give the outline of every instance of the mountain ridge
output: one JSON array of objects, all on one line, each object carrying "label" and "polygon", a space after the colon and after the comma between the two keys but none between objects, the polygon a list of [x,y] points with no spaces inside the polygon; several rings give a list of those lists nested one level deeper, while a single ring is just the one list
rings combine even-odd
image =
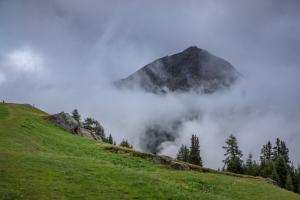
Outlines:
[{"label": "mountain ridge", "polygon": [[182,92],[194,91],[202,93],[212,93],[225,88],[228,88],[235,83],[239,76],[239,72],[227,61],[214,55],[203,49],[201,49],[195,46],[191,46],[183,51],[172,55],[160,58],[146,65],[127,77],[116,81],[115,84],[118,88],[133,89],[139,88],[144,90],[147,92],[155,93]]}]

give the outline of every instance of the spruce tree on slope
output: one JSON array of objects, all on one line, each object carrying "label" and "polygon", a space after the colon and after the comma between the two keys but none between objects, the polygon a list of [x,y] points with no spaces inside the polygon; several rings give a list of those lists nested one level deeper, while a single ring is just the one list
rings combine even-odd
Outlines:
[{"label": "spruce tree on slope", "polygon": [[262,149],[261,150],[261,157],[260,155],[261,162],[265,162],[267,160],[271,160],[273,156],[272,145],[270,141],[268,141],[267,144],[263,145]]},{"label": "spruce tree on slope", "polygon": [[226,153],[224,154],[225,158],[223,161],[224,162],[224,166],[223,168],[227,171],[235,173],[241,173],[243,172],[242,168],[243,160],[242,162],[242,157],[243,155],[241,150],[239,149],[238,144],[236,137],[231,134],[227,140],[226,141],[226,146],[223,146],[223,150],[224,149]]},{"label": "spruce tree on slope", "polygon": [[275,162],[275,165],[278,176],[278,183],[281,187],[285,187],[287,182],[288,174],[289,176],[288,167],[284,158],[282,155],[279,155]]},{"label": "spruce tree on slope", "polygon": [[295,190],[294,189],[293,183],[292,180],[290,173],[288,173],[286,181],[285,188],[291,191]]},{"label": "spruce tree on slope", "polygon": [[185,162],[189,162],[189,158],[190,152],[187,146],[185,145],[181,145],[181,146],[178,152],[177,156],[177,160],[179,160]]},{"label": "spruce tree on slope", "polygon": [[121,143],[118,145],[120,146],[132,149],[134,147],[125,139],[123,139]]},{"label": "spruce tree on slope", "polygon": [[72,112],[72,117],[80,124],[81,117],[77,109],[74,109]]},{"label": "spruce tree on slope", "polygon": [[203,166],[202,160],[200,155],[200,151],[199,140],[197,136],[196,135],[192,135],[191,141],[190,154],[189,158],[189,162],[196,165]]},{"label": "spruce tree on slope", "polygon": [[111,134],[110,133],[108,139],[107,137],[107,142],[110,144],[114,144],[114,142],[113,138]]},{"label": "spruce tree on slope", "polygon": [[279,179],[278,176],[276,168],[274,161],[270,160],[265,160],[267,161],[262,162],[260,168],[260,175],[264,177],[270,178],[277,182],[278,182]]},{"label": "spruce tree on slope", "polygon": [[244,170],[243,170],[245,174],[251,175],[254,176],[258,176],[259,174],[259,165],[255,162],[257,161],[253,160],[253,156],[250,152],[249,155],[246,161],[246,163],[244,167]]},{"label": "spruce tree on slope", "polygon": [[287,163],[291,162],[289,160],[289,150],[286,145],[286,143],[278,138],[276,139],[276,143],[274,147],[273,148],[273,158],[274,162],[279,156],[282,156],[284,159],[286,163]]}]

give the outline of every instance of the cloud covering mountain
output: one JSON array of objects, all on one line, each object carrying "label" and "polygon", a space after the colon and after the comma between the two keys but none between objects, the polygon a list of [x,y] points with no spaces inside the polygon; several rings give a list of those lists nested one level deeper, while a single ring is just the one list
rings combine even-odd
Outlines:
[{"label": "cloud covering mountain", "polygon": [[[124,135],[139,148],[144,148],[142,141],[145,130],[149,125],[165,122],[167,129],[175,129],[168,123],[180,118],[182,125],[177,129],[178,137],[172,142],[161,143],[161,152],[174,156],[180,143],[188,144],[191,134],[195,133],[199,136],[205,166],[220,167],[223,156],[222,146],[226,137],[231,133],[236,135],[245,154],[251,151],[257,157],[262,144],[278,136],[285,140],[290,148],[291,157],[296,163],[300,163],[300,157],[298,145],[300,140],[300,106],[299,76],[300,72],[300,12],[299,1],[293,0],[283,2],[278,0],[272,1],[213,1],[209,0],[193,1],[132,1],[124,3],[123,1],[74,1],[2,0],[0,6],[0,98],[10,101],[33,103],[51,113],[62,111],[71,111],[76,106],[84,116],[94,116],[102,122],[108,133],[112,133],[119,142]],[[179,52],[191,45],[195,45],[229,61],[244,77],[228,91],[201,96],[190,93],[159,96],[139,90],[132,92],[114,90],[109,83],[125,77],[158,58]],[[185,114],[195,111],[202,114],[197,116]]]}]

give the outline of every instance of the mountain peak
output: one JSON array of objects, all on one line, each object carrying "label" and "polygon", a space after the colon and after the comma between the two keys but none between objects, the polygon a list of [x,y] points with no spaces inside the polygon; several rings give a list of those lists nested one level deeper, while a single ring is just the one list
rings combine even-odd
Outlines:
[{"label": "mountain peak", "polygon": [[145,66],[136,72],[127,77],[116,82],[116,85],[120,88],[128,88],[126,89],[140,88],[148,92],[157,93],[180,92],[186,92],[192,90],[197,92],[210,93],[217,91],[217,90],[231,86],[238,78],[239,74],[230,63],[223,59],[213,55],[207,51],[199,48],[196,46],[191,46],[183,51],[173,55],[160,58]]},{"label": "mountain peak", "polygon": [[189,47],[182,52],[199,52],[203,50],[201,49],[196,46],[191,46]]}]

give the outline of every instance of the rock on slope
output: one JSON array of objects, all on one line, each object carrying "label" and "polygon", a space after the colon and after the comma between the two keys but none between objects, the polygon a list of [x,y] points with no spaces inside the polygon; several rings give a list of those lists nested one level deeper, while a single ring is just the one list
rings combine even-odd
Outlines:
[{"label": "rock on slope", "polygon": [[82,127],[81,126],[72,116],[67,113],[62,112],[60,113],[48,116],[48,118],[49,120],[58,126],[75,135],[80,135],[78,136],[86,137],[90,139],[97,140],[101,140],[101,137],[96,134],[93,132]]},{"label": "rock on slope", "polygon": [[115,82],[115,85],[120,88],[128,88],[126,89],[141,88],[148,92],[156,93],[179,92],[184,92],[192,90],[197,92],[210,93],[214,92],[223,88],[226,88],[230,86],[236,81],[239,76],[239,74],[231,64],[223,59],[213,55],[207,51],[194,46],[193,46],[179,53],[158,59],[142,68],[126,78]]}]

